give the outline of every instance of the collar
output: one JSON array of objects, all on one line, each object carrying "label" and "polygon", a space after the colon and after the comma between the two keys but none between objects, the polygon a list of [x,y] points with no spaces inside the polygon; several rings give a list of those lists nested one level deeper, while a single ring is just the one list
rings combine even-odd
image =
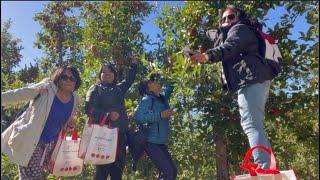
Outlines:
[{"label": "collar", "polygon": [[99,85],[103,87],[112,87],[116,84],[114,82],[112,83],[100,83]]},{"label": "collar", "polygon": [[237,22],[237,23],[225,26],[219,28],[220,33],[222,33],[223,37],[223,41],[225,41],[227,37],[227,35],[230,29],[234,26],[241,23],[241,21]]},{"label": "collar", "polygon": [[155,93],[152,93],[148,94],[151,98],[156,99],[162,101],[164,100],[164,96],[160,93],[160,96],[157,96],[153,94]]}]

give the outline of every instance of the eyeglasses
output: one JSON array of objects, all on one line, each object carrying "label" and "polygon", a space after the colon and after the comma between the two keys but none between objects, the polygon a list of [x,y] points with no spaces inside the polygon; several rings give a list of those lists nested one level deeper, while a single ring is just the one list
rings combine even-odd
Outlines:
[{"label": "eyeglasses", "polygon": [[223,24],[226,20],[227,19],[231,20],[231,21],[235,19],[236,18],[235,14],[232,14],[228,15],[224,17],[223,16],[221,21]]},{"label": "eyeglasses", "polygon": [[65,75],[61,75],[60,79],[64,81],[70,80],[71,82],[75,82],[76,80],[74,77]]}]

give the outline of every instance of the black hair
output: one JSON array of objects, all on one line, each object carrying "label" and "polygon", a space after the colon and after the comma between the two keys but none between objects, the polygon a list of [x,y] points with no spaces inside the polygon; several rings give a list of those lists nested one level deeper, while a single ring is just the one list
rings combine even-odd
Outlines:
[{"label": "black hair", "polygon": [[101,83],[101,74],[104,66],[105,67],[106,67],[111,70],[111,71],[114,75],[114,78],[113,83],[116,83],[117,81],[117,72],[113,64],[109,63],[105,63],[103,64],[102,64],[96,77],[96,83]]},{"label": "black hair", "polygon": [[253,18],[247,14],[242,10],[241,9],[236,7],[233,5],[227,5],[227,7],[222,11],[225,12],[226,10],[230,10],[234,12],[235,12],[238,17],[240,21],[239,23],[244,24],[245,24],[261,31],[263,26],[262,25],[257,19]]},{"label": "black hair", "polygon": [[230,10],[236,13],[236,14],[240,20],[246,19],[248,17],[246,13],[240,9],[236,7],[233,5],[227,5],[227,7],[222,11],[225,12],[226,10]]},{"label": "black hair", "polygon": [[61,77],[66,70],[70,70],[72,74],[76,80],[75,86],[75,90],[77,90],[80,86],[82,82],[82,81],[79,74],[78,70],[74,67],[66,65],[64,65],[62,66],[57,68],[54,72],[51,77],[51,79],[56,86],[58,87],[58,84],[61,78]]},{"label": "black hair", "polygon": [[157,73],[154,73],[150,75],[149,80],[152,81],[156,81],[160,79],[161,77],[161,75]]},{"label": "black hair", "polygon": [[138,91],[139,89],[139,94],[142,96],[153,94],[148,90],[148,83],[151,82],[156,81],[160,79],[160,74],[154,73],[152,74],[151,74],[148,80],[142,80],[139,84]]},{"label": "black hair", "polygon": [[148,88],[148,84],[150,80],[144,80],[139,83],[138,91],[139,89],[139,93],[142,97],[143,96],[150,94]]}]

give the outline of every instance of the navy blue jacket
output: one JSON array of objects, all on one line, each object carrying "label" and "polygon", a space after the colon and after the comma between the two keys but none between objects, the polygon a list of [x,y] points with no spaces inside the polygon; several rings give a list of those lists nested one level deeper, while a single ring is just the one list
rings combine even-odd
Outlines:
[{"label": "navy blue jacket", "polygon": [[273,77],[273,73],[271,68],[266,62],[259,49],[260,41],[253,29],[250,26],[240,23],[233,26],[224,34],[220,31],[222,33],[217,33],[213,39],[215,48],[207,50],[207,54],[209,57],[209,61],[213,62],[222,61],[223,71],[226,80],[225,87],[229,92],[235,91],[248,85],[256,83],[261,83],[267,80],[271,80]]},{"label": "navy blue jacket", "polygon": [[113,111],[118,112],[120,116],[117,121],[109,121],[113,127],[119,127],[120,132],[125,132],[128,128],[128,120],[127,113],[125,107],[124,96],[127,91],[131,86],[134,81],[136,75],[137,69],[137,65],[131,64],[128,74],[125,80],[118,84],[114,83],[110,84],[96,84],[92,85],[87,93],[85,108],[85,113],[93,119],[97,123],[102,119],[105,113],[109,113]]}]

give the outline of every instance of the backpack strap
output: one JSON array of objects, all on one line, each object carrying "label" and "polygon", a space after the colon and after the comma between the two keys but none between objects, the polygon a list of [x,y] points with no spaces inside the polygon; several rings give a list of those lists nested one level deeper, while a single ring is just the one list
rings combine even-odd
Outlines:
[{"label": "backpack strap", "polygon": [[151,108],[150,106],[149,111],[152,111],[153,109],[154,100],[152,96],[151,99],[152,103],[151,101]]},{"label": "backpack strap", "polygon": [[250,29],[253,31],[256,36],[258,40],[259,46],[258,44],[259,49],[259,53],[261,56],[263,60],[263,63],[266,63],[265,55],[266,51],[264,50],[266,50],[266,46],[265,41],[260,31],[255,28],[251,26],[247,25],[249,28]]},{"label": "backpack strap", "polygon": [[258,39],[259,43],[259,52],[264,59],[265,55],[266,51],[265,52],[266,46],[265,41],[260,31],[256,30],[253,28],[254,31]]}]

